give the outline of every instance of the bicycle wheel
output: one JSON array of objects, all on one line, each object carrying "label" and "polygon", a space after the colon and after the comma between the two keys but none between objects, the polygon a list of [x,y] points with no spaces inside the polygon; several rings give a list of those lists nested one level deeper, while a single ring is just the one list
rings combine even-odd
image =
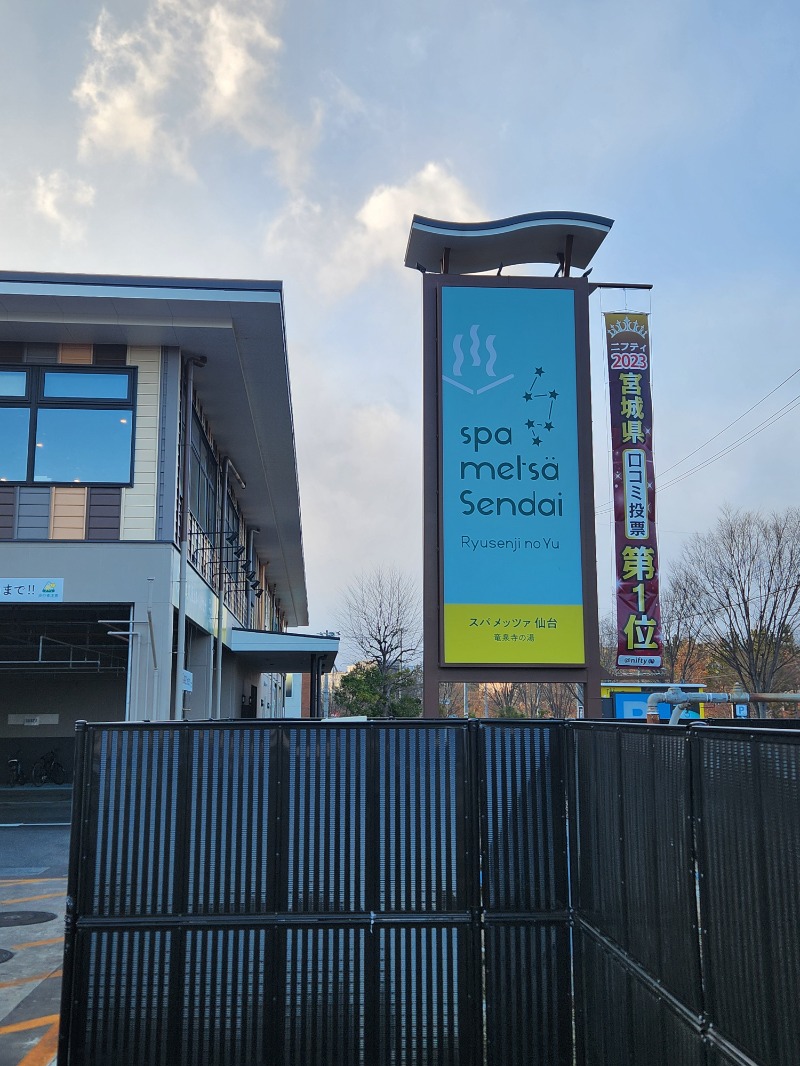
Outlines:
[{"label": "bicycle wheel", "polygon": [[50,777],[54,784],[59,785],[63,785],[66,780],[66,771],[62,764],[58,762],[53,762],[50,773]]},{"label": "bicycle wheel", "polygon": [[43,759],[39,759],[32,767],[31,775],[34,785],[41,786],[48,780],[47,770]]}]

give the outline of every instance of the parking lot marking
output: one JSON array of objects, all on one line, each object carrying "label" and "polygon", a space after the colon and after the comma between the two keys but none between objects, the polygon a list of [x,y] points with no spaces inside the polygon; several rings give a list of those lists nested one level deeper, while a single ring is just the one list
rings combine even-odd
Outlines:
[{"label": "parking lot marking", "polygon": [[17,1066],[48,1066],[56,1054],[58,1047],[59,1024],[57,1021],[47,1030],[40,1040],[24,1057]]},{"label": "parking lot marking", "polygon": [[0,1026],[0,1036],[15,1033],[27,1031],[49,1025],[58,1025],[60,1016],[56,1015],[50,1015],[10,1024],[11,1025]]},{"label": "parking lot marking", "polygon": [[50,973],[41,974],[20,978],[6,982],[0,982],[0,989],[6,989],[20,986],[27,983],[38,982],[52,978],[57,978],[62,976],[62,970],[58,969]]},{"label": "parking lot marking", "polygon": [[18,879],[4,879],[0,878],[0,887],[10,887],[19,885],[30,884],[50,883],[68,880],[63,876],[58,877]]},{"label": "parking lot marking", "polygon": [[23,943],[12,946],[11,950],[17,951],[32,948],[51,945],[64,942],[64,936],[54,937],[54,938],[38,940]]},{"label": "parking lot marking", "polygon": [[30,827],[34,828],[49,827],[70,827],[72,823],[68,821],[66,822],[41,822],[19,823],[19,827]]},{"label": "parking lot marking", "polygon": [[28,897],[24,897],[6,900],[0,900],[0,905],[8,905],[24,903],[47,899],[63,897],[65,893],[62,891],[58,892],[41,894]]}]

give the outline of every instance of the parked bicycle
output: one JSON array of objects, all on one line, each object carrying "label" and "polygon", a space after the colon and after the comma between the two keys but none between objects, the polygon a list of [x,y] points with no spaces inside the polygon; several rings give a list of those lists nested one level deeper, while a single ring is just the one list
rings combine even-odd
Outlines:
[{"label": "parked bicycle", "polygon": [[20,760],[18,751],[17,756],[8,759],[8,765],[9,773],[8,780],[10,786],[22,785],[26,785],[26,778],[23,771],[21,759]]},{"label": "parked bicycle", "polygon": [[32,782],[37,786],[41,786],[49,782],[59,785],[64,785],[66,778],[66,772],[64,767],[56,758],[57,753],[55,749],[46,753],[35,762],[31,771]]}]

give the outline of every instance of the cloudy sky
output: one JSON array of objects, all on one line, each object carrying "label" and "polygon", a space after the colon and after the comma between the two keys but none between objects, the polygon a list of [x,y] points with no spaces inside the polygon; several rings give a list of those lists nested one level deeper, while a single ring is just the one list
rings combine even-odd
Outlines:
[{"label": "cloudy sky", "polygon": [[798,6],[788,0],[672,0],[648,7],[623,0],[500,0],[489,6],[466,0],[298,0],[284,4],[266,0],[5,0],[0,40],[3,150],[0,154],[0,240],[2,269],[247,277],[284,280],[312,631],[334,627],[340,591],[358,571],[381,563],[419,574],[421,555],[421,280],[401,265],[413,213],[461,221],[488,220],[530,211],[566,209],[610,216],[617,221],[594,263],[593,280],[653,283],[652,295],[608,291],[594,298],[592,322],[599,590],[602,610],[610,608],[612,589],[609,450],[600,312],[625,308],[650,311],[662,574],[692,532],[708,530],[723,503],[772,510],[798,501],[800,373],[794,268],[798,255]]}]

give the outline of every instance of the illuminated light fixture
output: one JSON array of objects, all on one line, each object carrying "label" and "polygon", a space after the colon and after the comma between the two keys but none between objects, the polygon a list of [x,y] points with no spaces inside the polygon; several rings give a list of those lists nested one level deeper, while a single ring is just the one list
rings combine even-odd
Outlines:
[{"label": "illuminated light fixture", "polygon": [[121,424],[127,424],[128,419],[123,418],[119,420]]},{"label": "illuminated light fixture", "polygon": [[37,442],[36,445],[37,448],[41,448],[43,447],[43,443],[41,442]]}]

